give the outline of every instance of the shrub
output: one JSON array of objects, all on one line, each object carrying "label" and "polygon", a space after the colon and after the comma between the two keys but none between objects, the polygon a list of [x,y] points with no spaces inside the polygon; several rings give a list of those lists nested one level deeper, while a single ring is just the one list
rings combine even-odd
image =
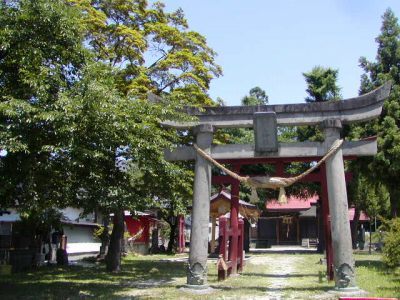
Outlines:
[{"label": "shrub", "polygon": [[384,239],[383,260],[387,266],[391,268],[395,268],[400,266],[400,218],[396,218],[389,221],[385,222],[385,228],[387,232]]}]

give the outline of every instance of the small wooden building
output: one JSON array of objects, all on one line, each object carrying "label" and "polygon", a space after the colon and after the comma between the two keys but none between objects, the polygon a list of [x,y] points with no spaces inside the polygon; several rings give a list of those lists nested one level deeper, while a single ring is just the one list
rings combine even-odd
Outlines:
[{"label": "small wooden building", "polygon": [[314,195],[306,199],[295,196],[289,196],[287,202],[283,204],[278,202],[277,200],[266,201],[265,207],[266,209],[264,216],[259,220],[258,227],[258,235],[259,243],[264,241],[267,246],[272,245],[300,244],[302,239],[318,239],[318,227],[317,209],[316,205],[318,200],[318,195]]},{"label": "small wooden building", "polygon": [[[217,219],[221,216],[225,215],[229,213],[231,209],[231,194],[228,190],[221,189],[220,191],[212,196],[210,200],[210,216],[212,225],[211,230],[211,236],[210,247],[211,253],[214,253],[216,246],[216,237]],[[239,217],[244,218],[245,222],[245,228],[244,249],[248,249],[250,240],[249,228],[250,223],[256,223],[261,213],[261,211],[254,205],[242,200],[239,200]]]}]

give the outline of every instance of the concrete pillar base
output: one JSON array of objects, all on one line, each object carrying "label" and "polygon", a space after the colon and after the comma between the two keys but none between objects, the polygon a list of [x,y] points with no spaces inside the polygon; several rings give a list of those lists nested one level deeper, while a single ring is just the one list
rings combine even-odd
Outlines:
[{"label": "concrete pillar base", "polygon": [[190,284],[186,284],[183,286],[185,289],[192,290],[205,290],[210,288],[211,287],[207,284],[199,285]]},{"label": "concrete pillar base", "polygon": [[187,270],[187,286],[196,287],[200,289],[206,288],[208,287],[207,282],[207,274],[208,270],[207,266],[203,266],[199,263],[194,263],[191,267],[188,263]]},{"label": "concrete pillar base", "polygon": [[336,287],[332,290],[328,291],[328,293],[332,294],[338,297],[347,297],[364,296],[368,295],[368,292],[365,291],[356,287],[338,288]]},{"label": "concrete pillar base", "polygon": [[201,286],[194,285],[190,285],[186,284],[187,285],[182,286],[179,290],[186,293],[196,295],[206,295],[214,293],[221,290],[213,288],[207,285]]}]

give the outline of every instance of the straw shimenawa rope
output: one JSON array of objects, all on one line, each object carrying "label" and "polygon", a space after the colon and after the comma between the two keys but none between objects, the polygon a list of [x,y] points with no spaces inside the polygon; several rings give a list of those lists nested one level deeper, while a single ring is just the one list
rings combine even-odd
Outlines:
[{"label": "straw shimenawa rope", "polygon": [[342,139],[336,140],[328,151],[317,164],[316,164],[301,174],[297,176],[291,177],[286,178],[282,177],[258,176],[252,177],[247,176],[243,177],[228,169],[216,161],[211,156],[201,149],[195,144],[193,145],[199,155],[223,171],[228,175],[239,181],[244,184],[252,188],[252,192],[254,195],[255,189],[259,188],[268,189],[280,189],[280,193],[279,197],[281,202],[285,202],[285,195],[284,188],[289,186],[300,180],[312,172],[316,169],[323,163],[341,147],[343,143]]}]

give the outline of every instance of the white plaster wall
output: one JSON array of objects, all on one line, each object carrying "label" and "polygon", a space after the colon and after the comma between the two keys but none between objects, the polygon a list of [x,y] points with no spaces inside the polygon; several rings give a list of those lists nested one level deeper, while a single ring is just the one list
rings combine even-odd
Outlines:
[{"label": "white plaster wall", "polygon": [[63,227],[64,233],[67,237],[67,252],[70,253],[98,252],[100,249],[101,243],[97,240],[94,239],[93,234],[93,227],[89,226],[80,226],[64,224]]}]

